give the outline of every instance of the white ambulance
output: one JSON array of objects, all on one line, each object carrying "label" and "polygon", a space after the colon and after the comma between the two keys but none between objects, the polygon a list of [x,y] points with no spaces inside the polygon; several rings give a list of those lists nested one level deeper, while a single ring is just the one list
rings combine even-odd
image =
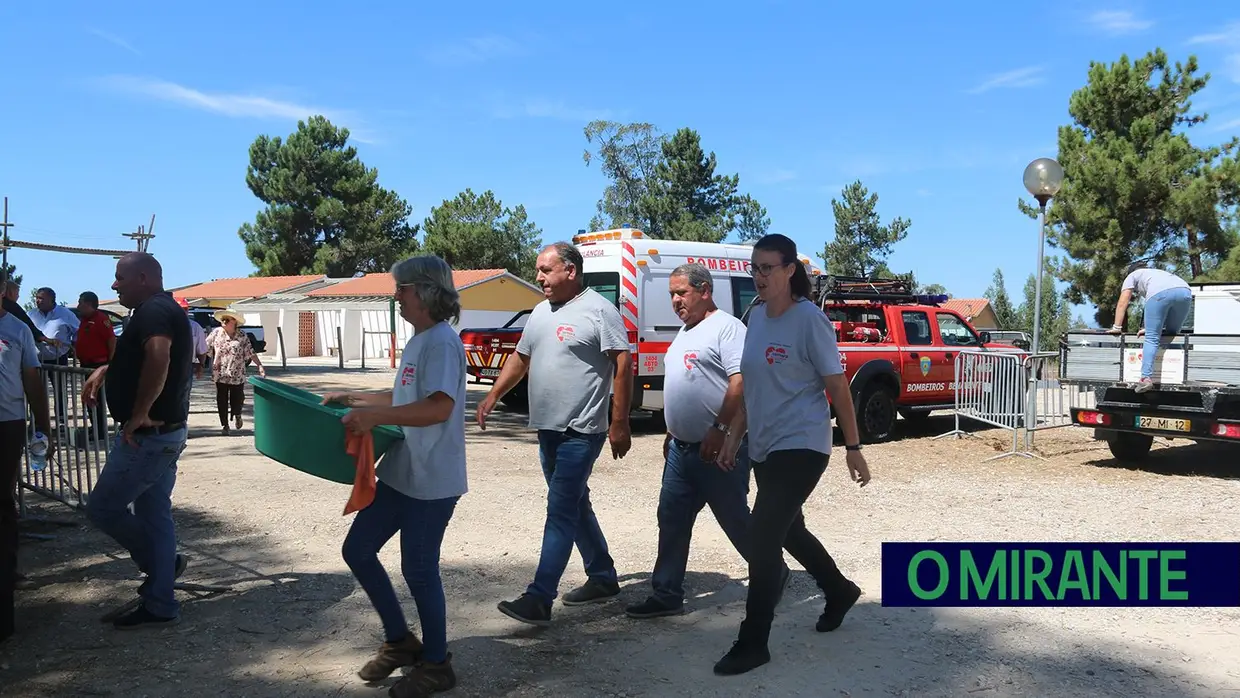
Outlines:
[{"label": "white ambulance", "polygon": [[[663,406],[664,355],[683,323],[672,309],[668,280],[673,270],[682,264],[694,262],[704,265],[712,273],[714,288],[713,296],[718,308],[740,318],[757,295],[751,272],[752,245],[650,239],[637,229],[624,228],[575,235],[572,240],[584,257],[584,283],[616,304],[624,321],[634,359],[633,367],[635,380],[632,404],[634,410],[659,411]],[[807,256],[800,257],[811,275],[821,275],[822,269],[812,264]]]}]

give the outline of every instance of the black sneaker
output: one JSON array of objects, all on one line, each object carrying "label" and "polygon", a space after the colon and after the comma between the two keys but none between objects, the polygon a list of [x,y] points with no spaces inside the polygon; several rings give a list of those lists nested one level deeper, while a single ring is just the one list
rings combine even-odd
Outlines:
[{"label": "black sneaker", "polygon": [[544,604],[535,597],[529,594],[524,594],[513,601],[503,601],[498,604],[498,610],[511,618],[520,622],[540,627],[550,626],[551,610],[549,605]]},{"label": "black sneaker", "polygon": [[670,606],[653,598],[650,598],[640,603],[628,606],[625,610],[626,615],[635,619],[647,619],[679,615],[685,613],[683,602]]},{"label": "black sneaker", "polygon": [[156,616],[150,612],[143,606],[139,606],[136,610],[114,621],[112,626],[119,630],[133,630],[171,626],[180,623],[180,616],[170,617],[172,618]]},{"label": "black sneaker", "polygon": [[827,597],[824,610],[817,622],[816,627],[817,632],[830,632],[840,627],[845,616],[860,597],[861,591],[855,584],[849,582],[843,589]]},{"label": "black sneaker", "polygon": [[591,579],[581,586],[565,594],[562,599],[562,603],[567,606],[576,606],[603,602],[620,594],[620,588],[617,582],[607,582]]},{"label": "black sneaker", "polygon": [[714,674],[722,676],[730,676],[742,674],[764,665],[770,661],[770,654],[767,648],[736,641],[729,652],[714,665]]}]

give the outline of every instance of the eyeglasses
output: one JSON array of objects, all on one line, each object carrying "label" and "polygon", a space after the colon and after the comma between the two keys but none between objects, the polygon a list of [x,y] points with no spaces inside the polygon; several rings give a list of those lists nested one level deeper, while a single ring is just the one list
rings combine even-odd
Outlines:
[{"label": "eyeglasses", "polygon": [[751,265],[749,272],[751,276],[758,276],[767,277],[776,269],[787,265],[787,263],[783,263],[779,264]]}]

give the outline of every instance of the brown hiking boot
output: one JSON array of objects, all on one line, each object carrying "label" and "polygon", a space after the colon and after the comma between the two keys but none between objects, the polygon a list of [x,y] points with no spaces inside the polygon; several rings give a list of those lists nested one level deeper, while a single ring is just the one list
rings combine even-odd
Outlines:
[{"label": "brown hiking boot", "polygon": [[402,667],[415,665],[419,661],[423,647],[422,643],[414,633],[409,632],[404,639],[394,643],[383,642],[374,658],[366,663],[358,673],[359,677],[368,682],[380,681],[388,677],[396,670]]},{"label": "brown hiking boot", "polygon": [[456,677],[451,665],[452,655],[449,653],[444,662],[438,664],[427,662],[419,662],[413,670],[392,686],[388,693],[391,698],[427,698],[435,693],[451,690],[456,684]]}]

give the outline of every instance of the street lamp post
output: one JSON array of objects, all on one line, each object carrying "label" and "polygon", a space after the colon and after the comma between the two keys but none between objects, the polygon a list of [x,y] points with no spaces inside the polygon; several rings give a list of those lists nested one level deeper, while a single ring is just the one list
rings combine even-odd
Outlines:
[{"label": "street lamp post", "polygon": [[1046,228],[1046,205],[1060,190],[1063,179],[1063,169],[1056,160],[1048,158],[1040,158],[1030,163],[1024,171],[1023,180],[1025,187],[1040,205],[1038,255],[1035,282],[1035,302],[1032,351],[1027,367],[1028,373],[1025,406],[1025,441],[1026,455],[1033,456],[1033,434],[1037,424],[1038,400],[1038,376],[1037,363],[1033,359],[1041,350],[1041,334],[1042,284],[1044,273],[1044,247]]},{"label": "street lamp post", "polygon": [[1056,195],[1062,186],[1063,176],[1063,169],[1056,160],[1049,158],[1040,158],[1030,163],[1026,168],[1023,175],[1024,186],[1039,203],[1040,209],[1039,242],[1035,286],[1035,308],[1033,332],[1033,353],[1040,352],[1040,320],[1042,305],[1042,284],[1044,264],[1044,246],[1046,227],[1046,206],[1050,199]]}]

